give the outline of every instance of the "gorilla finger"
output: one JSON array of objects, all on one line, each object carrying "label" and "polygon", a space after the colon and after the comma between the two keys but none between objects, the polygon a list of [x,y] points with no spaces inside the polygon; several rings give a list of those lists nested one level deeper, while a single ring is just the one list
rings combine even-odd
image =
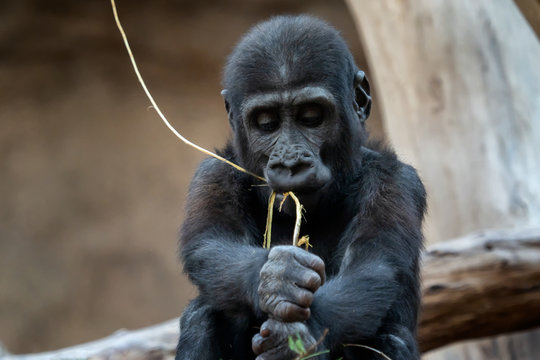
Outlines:
[{"label": "gorilla finger", "polygon": [[324,261],[319,257],[304,250],[300,249],[299,248],[300,252],[295,252],[295,259],[302,265],[316,272],[320,276],[321,280],[321,285],[324,284],[326,278]]},{"label": "gorilla finger", "polygon": [[285,322],[300,322],[305,321],[309,319],[311,313],[309,308],[305,308],[292,303],[287,301],[283,301],[277,305],[272,314],[277,318]]},{"label": "gorilla finger", "polygon": [[269,328],[265,327],[261,327],[259,334],[263,337],[266,338],[270,336],[271,334],[271,330]]},{"label": "gorilla finger", "polygon": [[309,308],[311,305],[313,301],[313,292],[309,290],[307,290],[301,287],[295,287],[294,292],[292,295],[293,301],[293,303],[303,308]]},{"label": "gorilla finger", "polygon": [[269,319],[263,323],[260,330],[258,334],[254,335],[252,339],[252,349],[255,354],[261,354],[270,351],[275,348],[284,341],[283,333],[280,333],[280,327],[283,327],[283,323],[273,319]]},{"label": "gorilla finger", "polygon": [[271,248],[268,254],[268,259],[270,260],[278,258],[282,258],[285,256],[292,256],[292,251],[294,251],[294,247],[289,245],[279,245]]},{"label": "gorilla finger", "polygon": [[298,287],[303,288],[308,290],[312,293],[319,289],[322,284],[322,279],[319,274],[312,270],[306,270],[298,273],[295,283]]},{"label": "gorilla finger", "polygon": [[264,337],[259,333],[258,333],[253,336],[252,341],[252,348],[253,352],[257,355],[261,354],[266,350],[265,343],[267,343],[269,338],[268,337]]}]

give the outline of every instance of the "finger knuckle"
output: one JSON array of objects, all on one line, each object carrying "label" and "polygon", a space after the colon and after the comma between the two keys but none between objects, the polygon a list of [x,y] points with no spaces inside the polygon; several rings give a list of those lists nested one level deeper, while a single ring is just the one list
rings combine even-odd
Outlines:
[{"label": "finger knuckle", "polygon": [[268,256],[269,259],[272,259],[280,256],[285,253],[285,250],[283,246],[275,246],[270,249]]},{"label": "finger knuckle", "polygon": [[317,270],[320,271],[324,271],[325,269],[325,264],[323,260],[319,257],[317,256],[313,256],[311,260],[311,264],[310,264],[312,268]]},{"label": "finger knuckle", "polygon": [[313,299],[313,295],[311,292],[307,291],[302,291],[298,297],[297,301],[299,306],[305,307],[309,307],[312,303]]},{"label": "finger knuckle", "polygon": [[283,319],[286,313],[287,309],[287,304],[283,302],[280,302],[275,308],[273,314],[275,316],[278,318]]},{"label": "finger knuckle", "polygon": [[274,315],[280,319],[286,321],[290,321],[291,317],[294,312],[293,306],[291,303],[283,301],[278,304],[275,309]]},{"label": "finger knuckle", "polygon": [[284,319],[287,321],[293,321],[297,319],[299,314],[298,313],[298,309],[295,305],[289,304],[286,308],[285,312],[284,313]]},{"label": "finger knuckle", "polygon": [[259,273],[259,274],[261,278],[266,277],[270,274],[270,265],[267,263],[263,265]]},{"label": "finger knuckle", "polygon": [[313,289],[318,289],[321,285],[322,281],[319,275],[315,273],[309,273],[306,277],[305,282],[308,288]]}]

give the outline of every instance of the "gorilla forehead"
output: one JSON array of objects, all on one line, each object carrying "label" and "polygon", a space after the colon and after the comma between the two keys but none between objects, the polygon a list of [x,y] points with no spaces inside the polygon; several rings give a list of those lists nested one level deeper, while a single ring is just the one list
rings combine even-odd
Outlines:
[{"label": "gorilla forehead", "polygon": [[279,16],[259,24],[251,29],[240,41],[229,58],[225,68],[223,85],[230,92],[232,105],[239,104],[247,94],[303,87],[309,84],[325,85],[332,93],[340,95],[346,93],[352,84],[356,68],[351,54],[345,42],[336,30],[322,20],[309,16]]}]

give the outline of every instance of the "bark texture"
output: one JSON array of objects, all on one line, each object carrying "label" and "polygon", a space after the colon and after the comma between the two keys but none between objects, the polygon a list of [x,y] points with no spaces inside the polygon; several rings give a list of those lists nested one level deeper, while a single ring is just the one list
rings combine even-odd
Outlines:
[{"label": "bark texture", "polygon": [[400,156],[418,169],[429,193],[429,214],[426,224],[426,238],[433,242],[448,240],[480,229],[500,227],[520,227],[526,224],[540,224],[540,101],[540,42],[513,0],[470,0],[360,1],[349,0],[348,4],[356,21],[371,71],[370,75],[380,97],[374,99],[381,107],[386,134]]},{"label": "bark texture", "polygon": [[425,352],[457,341],[507,333],[540,326],[540,257],[540,228],[523,230],[489,231],[472,234],[454,241],[436,244],[430,247],[424,256],[423,279],[423,307],[420,320],[419,337],[421,349]]},{"label": "bark texture", "polygon": [[[503,227],[518,228],[540,224],[540,95],[540,44],[538,38],[514,1],[510,0],[461,0],[369,1],[347,0],[355,19],[371,70],[371,77],[380,97],[373,100],[382,104],[383,123],[387,136],[403,159],[417,168],[426,185],[429,196],[425,237],[434,243],[482,229]],[[451,349],[452,353],[430,354],[425,358],[434,359],[536,359],[538,355],[529,355],[540,341],[540,331],[530,341],[514,338]],[[536,5],[519,1],[522,9],[535,9]],[[536,16],[532,12],[528,19],[533,22]],[[514,312],[528,311],[516,308]]]}]

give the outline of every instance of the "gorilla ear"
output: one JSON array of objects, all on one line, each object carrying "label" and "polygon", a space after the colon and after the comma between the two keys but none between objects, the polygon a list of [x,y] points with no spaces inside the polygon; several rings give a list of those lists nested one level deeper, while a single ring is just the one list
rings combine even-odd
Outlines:
[{"label": "gorilla ear", "polygon": [[223,89],[221,92],[222,97],[224,98],[226,110],[228,114],[230,112],[230,108],[229,103],[227,99],[228,90],[227,89]]},{"label": "gorilla ear", "polygon": [[228,93],[228,91],[227,89],[223,89],[221,92],[221,94],[223,98],[225,103],[225,107],[228,115],[230,125],[233,130],[234,130],[233,117],[230,109],[230,105],[227,97]]},{"label": "gorilla ear", "polygon": [[355,96],[354,107],[361,122],[363,123],[369,117],[371,110],[371,105],[372,101],[370,93],[370,87],[368,79],[363,71],[358,71],[355,76],[354,82]]}]

